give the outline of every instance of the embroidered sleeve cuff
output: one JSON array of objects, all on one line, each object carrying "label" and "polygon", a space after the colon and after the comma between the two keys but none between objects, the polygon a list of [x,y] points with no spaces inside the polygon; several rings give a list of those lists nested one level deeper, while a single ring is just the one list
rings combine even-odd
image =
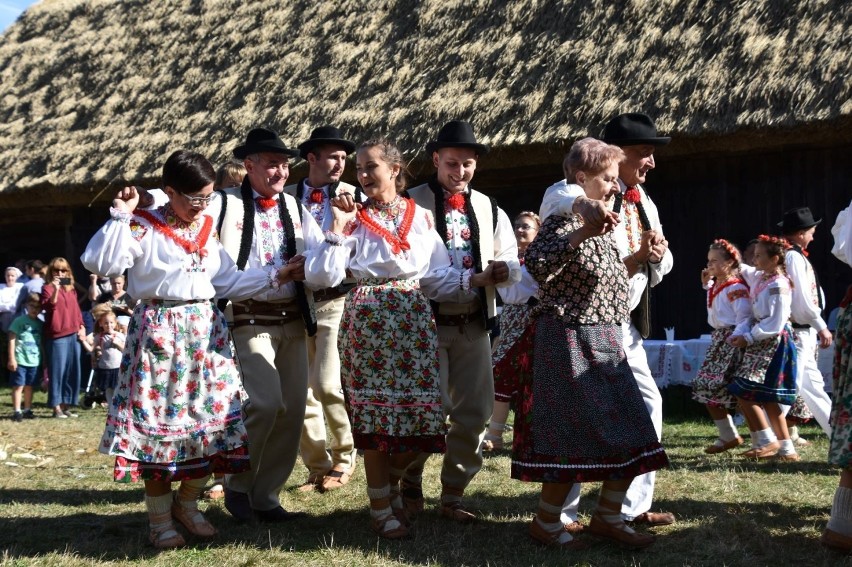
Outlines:
[{"label": "embroidered sleeve cuff", "polygon": [[133,215],[130,213],[125,212],[111,206],[110,212],[111,219],[119,222],[123,222],[128,223],[132,219]]},{"label": "embroidered sleeve cuff", "polygon": [[471,289],[471,285],[470,281],[473,274],[473,269],[471,268],[460,273],[460,288],[464,291],[469,292]]},{"label": "embroidered sleeve cuff", "polygon": [[324,236],[325,234],[325,242],[332,245],[337,246],[341,245],[344,241],[345,237],[343,235],[330,231],[325,231]]},{"label": "embroidered sleeve cuff", "polygon": [[274,290],[278,290],[281,286],[281,283],[278,278],[278,270],[275,266],[271,266],[267,268],[267,282],[269,287]]}]

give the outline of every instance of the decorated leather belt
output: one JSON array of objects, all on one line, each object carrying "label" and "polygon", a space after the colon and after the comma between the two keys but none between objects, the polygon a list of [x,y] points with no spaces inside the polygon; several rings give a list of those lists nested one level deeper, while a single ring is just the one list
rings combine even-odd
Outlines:
[{"label": "decorated leather belt", "polygon": [[156,298],[142,299],[139,303],[146,303],[151,305],[167,307],[174,307],[186,305],[210,303],[211,299],[183,300],[168,300]]},{"label": "decorated leather belt", "polygon": [[250,325],[277,326],[302,319],[301,314],[297,306],[292,303],[269,303],[249,300],[245,302],[232,304],[232,308],[234,317],[233,328]]},{"label": "decorated leather belt", "polygon": [[472,313],[466,314],[450,315],[436,314],[435,317],[436,324],[439,326],[457,326],[459,330],[459,333],[463,333],[464,326],[474,321],[479,321],[482,317],[480,310]]},{"label": "decorated leather belt", "polygon": [[336,299],[345,295],[355,286],[351,284],[342,284],[336,287],[330,287],[315,291],[313,293],[314,302],[322,302]]}]

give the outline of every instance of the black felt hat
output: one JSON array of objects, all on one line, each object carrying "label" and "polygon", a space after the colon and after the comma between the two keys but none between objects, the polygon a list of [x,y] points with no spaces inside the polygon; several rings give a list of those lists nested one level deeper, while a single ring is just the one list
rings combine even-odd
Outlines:
[{"label": "black felt hat", "polygon": [[437,139],[426,144],[426,150],[429,155],[442,148],[450,147],[469,148],[474,149],[478,155],[485,155],[489,150],[488,146],[477,142],[471,125],[467,121],[453,120],[444,125],[440,130],[438,134]]},{"label": "black felt hat", "polygon": [[355,143],[349,140],[343,139],[342,134],[338,128],[326,125],[314,129],[311,134],[310,138],[298,145],[300,155],[303,159],[307,159],[307,155],[314,147],[322,145],[337,145],[343,147],[346,153],[349,154],[355,150]]},{"label": "black felt hat", "polygon": [[299,151],[286,146],[277,133],[271,130],[263,128],[256,128],[249,131],[244,144],[235,148],[232,154],[239,159],[244,159],[250,155],[260,153],[274,153],[290,155],[295,157],[299,155]]},{"label": "black felt hat", "polygon": [[641,113],[626,113],[617,116],[609,121],[605,126],[602,133],[602,140],[607,143],[619,146],[640,145],[667,145],[672,138],[658,136],[654,121],[648,116]]},{"label": "black felt hat", "polygon": [[798,207],[787,211],[784,214],[782,222],[777,223],[777,226],[781,228],[781,234],[792,234],[800,230],[803,230],[818,225],[823,219],[814,219],[812,213],[808,207]]}]

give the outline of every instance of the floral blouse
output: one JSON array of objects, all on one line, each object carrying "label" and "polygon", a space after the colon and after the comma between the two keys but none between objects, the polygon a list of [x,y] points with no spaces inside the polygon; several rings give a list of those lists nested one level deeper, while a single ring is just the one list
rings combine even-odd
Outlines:
[{"label": "floral blouse", "polygon": [[537,236],[526,250],[525,259],[526,268],[539,285],[539,303],[533,310],[533,317],[547,312],[569,324],[589,325],[620,324],[628,319],[628,274],[611,233],[585,240],[572,252],[567,241],[571,233],[583,225],[582,217],[575,215],[567,218],[560,215],[554,215],[547,218]]}]

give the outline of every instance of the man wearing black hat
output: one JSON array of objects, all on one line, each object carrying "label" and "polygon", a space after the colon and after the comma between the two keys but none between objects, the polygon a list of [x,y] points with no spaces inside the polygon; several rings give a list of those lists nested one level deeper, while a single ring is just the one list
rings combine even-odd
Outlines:
[{"label": "man wearing black hat", "polygon": [[[302,282],[298,281],[231,306],[233,313],[233,336],[240,365],[244,386],[250,397],[243,410],[250,446],[251,471],[226,477],[225,506],[234,517],[245,521],[256,517],[262,521],[277,522],[287,521],[299,515],[284,510],[280,505],[279,493],[293,469],[298,451],[304,415],[308,373],[305,328],[311,336],[316,330],[309,297]],[[292,197],[282,192],[289,174],[289,158],[299,153],[287,147],[275,132],[262,128],[250,130],[244,144],[234,149],[233,156],[243,160],[247,173],[241,186],[224,190],[220,195],[219,235],[221,243],[240,268],[266,266],[291,266],[304,279],[304,258],[300,252],[319,246],[324,237],[314,218]]]},{"label": "man wearing black hat", "polygon": [[825,391],[823,378],[817,366],[817,342],[820,348],[828,348],[832,341],[832,335],[821,315],[824,304],[824,297],[817,274],[807,257],[807,247],[813,240],[816,227],[822,219],[814,219],[809,207],[799,207],[787,211],[778,226],[785,238],[793,247],[784,254],[787,274],[792,283],[792,309],[791,322],[795,336],[799,393],[826,434],[831,437],[831,425],[829,421],[831,401]]},{"label": "man wearing black hat", "polygon": [[[625,353],[659,438],[662,432],[662,398],[651,373],[642,341],[650,333],[649,302],[650,287],[656,286],[673,267],[673,257],[663,234],[657,209],[642,185],[648,172],[655,167],[654,152],[656,148],[669,143],[671,138],[659,136],[651,117],[638,113],[626,113],[615,117],[606,124],[601,136],[604,141],[621,147],[627,157],[619,166],[619,185],[621,189],[613,204],[613,211],[620,213],[620,223],[614,228],[614,237],[631,276],[629,289],[631,313],[631,321],[624,323],[622,328]],[[604,212],[597,210],[596,203],[586,200],[582,189],[563,180],[547,189],[541,208],[542,221],[551,214],[581,214],[589,223],[601,222]],[[655,472],[635,477],[628,491],[622,510],[625,520],[648,525],[666,525],[675,522],[674,514],[650,512],[655,484]],[[561,519],[574,533],[583,530],[576,518],[580,492],[577,484],[566,500]],[[650,241],[650,253],[644,258],[641,246],[644,238]]]},{"label": "man wearing black hat", "polygon": [[[442,295],[435,313],[439,339],[440,371],[445,410],[449,417],[450,423],[442,469],[441,514],[459,522],[471,521],[476,517],[462,506],[464,490],[482,466],[480,447],[493,406],[494,393],[489,330],[496,316],[495,286],[509,286],[519,281],[521,276],[516,240],[510,220],[491,198],[469,187],[480,155],[487,153],[488,147],[477,142],[469,122],[451,121],[441,128],[436,140],[425,145],[438,173],[427,183],[411,189],[408,193],[419,205],[433,212],[436,231],[446,243],[451,263],[458,274],[458,287],[449,294]],[[421,474],[428,453],[423,453],[422,458],[409,467],[403,478],[403,495],[409,508],[422,509]]]},{"label": "man wearing black hat", "polygon": [[[337,345],[337,337],[344,306],[346,292],[352,287],[352,282],[344,282],[341,286],[313,291],[318,330],[315,336],[307,338],[309,373],[307,399],[300,448],[302,460],[309,471],[309,478],[300,490],[332,490],[348,483],[356,463],[356,452],[341,387],[340,362]],[[354,151],[356,144],[344,138],[338,128],[324,125],[313,130],[309,139],[299,145],[299,155],[308,162],[308,176],[297,183],[284,187],[284,192],[296,198],[311,214],[324,231],[330,229],[333,216],[330,202],[340,191],[354,194],[357,201],[362,201],[361,190],[340,180],[345,168],[347,155]],[[327,451],[326,423],[331,437],[331,441]]]}]

